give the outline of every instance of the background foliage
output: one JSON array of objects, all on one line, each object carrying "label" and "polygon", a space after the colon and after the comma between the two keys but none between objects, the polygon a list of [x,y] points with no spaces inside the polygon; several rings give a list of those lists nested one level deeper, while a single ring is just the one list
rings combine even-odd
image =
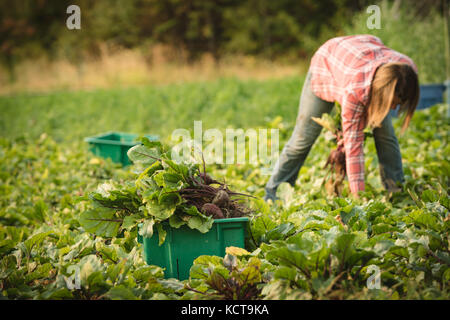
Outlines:
[{"label": "background foliage", "polygon": [[[415,1],[409,0],[382,1],[382,30],[368,30],[365,23],[369,15],[365,9],[373,2],[364,0],[284,0],[280,1],[258,0],[241,1],[233,0],[208,1],[202,0],[147,0],[113,1],[105,0],[91,1],[20,0],[12,2],[0,1],[0,59],[11,80],[15,80],[17,64],[22,60],[44,56],[51,60],[58,59],[67,59],[80,68],[86,59],[98,56],[104,47],[111,51],[127,48],[139,48],[150,64],[152,60],[152,46],[163,44],[171,48],[169,56],[176,60],[191,62],[207,52],[217,61],[229,54],[244,54],[273,59],[307,59],[326,40],[337,35],[361,33],[372,33],[381,37],[386,44],[411,56],[426,74],[422,77],[422,81],[442,81],[444,74],[440,67],[444,65],[442,4],[440,0]],[[64,24],[67,18],[66,9],[72,3],[81,7],[81,30],[68,30]]]}]

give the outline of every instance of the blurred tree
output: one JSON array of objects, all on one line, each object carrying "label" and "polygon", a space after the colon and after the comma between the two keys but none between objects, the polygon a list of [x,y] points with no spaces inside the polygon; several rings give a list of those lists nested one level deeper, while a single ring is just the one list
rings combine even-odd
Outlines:
[{"label": "blurred tree", "polygon": [[64,1],[38,0],[34,1],[24,0],[16,0],[14,1],[0,1],[0,61],[6,68],[8,72],[10,81],[14,81],[15,77],[15,68],[18,62],[25,57],[30,58],[41,55],[51,50],[51,45],[58,36],[58,31],[55,27],[55,22],[64,17],[66,5]]}]

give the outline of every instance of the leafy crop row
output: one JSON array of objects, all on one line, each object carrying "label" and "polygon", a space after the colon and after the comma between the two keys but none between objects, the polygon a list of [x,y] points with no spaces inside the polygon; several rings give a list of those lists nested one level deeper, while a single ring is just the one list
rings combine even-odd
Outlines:
[{"label": "leafy crop row", "polygon": [[[124,168],[89,154],[83,145],[60,145],[44,134],[38,139],[0,139],[0,298],[5,299],[325,299],[449,299],[450,267],[449,229],[450,223],[448,143],[449,120],[442,116],[445,108],[437,106],[417,113],[407,134],[400,138],[406,182],[400,192],[390,193],[381,188],[373,143],[368,139],[366,146],[366,190],[358,200],[350,197],[345,182],[341,197],[330,197],[320,185],[326,174],[322,169],[330,150],[330,143],[321,136],[301,171],[296,187],[281,185],[278,196],[282,199],[271,205],[259,200],[251,200],[253,213],[249,226],[246,249],[228,248],[225,257],[201,256],[195,260],[188,280],[165,279],[162,267],[145,265],[137,240],[137,229],[123,225],[102,236],[94,235],[80,222],[93,205],[87,194],[95,193],[99,184],[122,184],[140,177],[132,168]],[[262,176],[259,168],[249,165],[233,166],[215,165],[208,170],[214,179],[224,179],[237,191],[261,197],[267,176]],[[278,118],[267,125],[281,129],[280,136],[286,142],[290,128]],[[368,285],[376,270],[380,271],[380,286],[377,290]]]}]

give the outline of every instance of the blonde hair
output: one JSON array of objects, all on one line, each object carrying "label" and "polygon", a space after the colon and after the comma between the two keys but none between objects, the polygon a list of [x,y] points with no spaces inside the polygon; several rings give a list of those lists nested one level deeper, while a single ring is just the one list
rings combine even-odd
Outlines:
[{"label": "blonde hair", "polygon": [[399,112],[404,116],[401,132],[403,133],[409,125],[411,119],[413,115],[417,105],[419,97],[419,87],[417,75],[410,65],[402,63],[387,63],[379,67],[375,73],[371,86],[367,114],[367,125],[371,128],[379,127],[384,119],[387,115],[393,103],[401,104]]}]

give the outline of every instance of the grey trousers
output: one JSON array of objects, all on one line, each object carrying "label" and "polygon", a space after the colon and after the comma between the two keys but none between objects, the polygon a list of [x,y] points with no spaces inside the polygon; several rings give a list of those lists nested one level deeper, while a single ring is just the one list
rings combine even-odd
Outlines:
[{"label": "grey trousers", "polygon": [[[310,84],[311,74],[308,72],[301,94],[297,119],[293,134],[285,145],[275,166],[272,175],[266,185],[264,199],[276,200],[276,189],[281,183],[286,182],[294,186],[300,170],[311,148],[322,130],[321,126],[313,121],[310,117],[321,117],[323,113],[330,113],[334,107],[334,103],[328,102],[321,99],[314,95],[310,88]],[[380,127],[374,129],[373,132],[378,159],[379,160],[381,180],[385,188],[389,187],[390,179],[394,182],[404,182],[404,179],[400,149],[389,113],[382,123]]]}]

